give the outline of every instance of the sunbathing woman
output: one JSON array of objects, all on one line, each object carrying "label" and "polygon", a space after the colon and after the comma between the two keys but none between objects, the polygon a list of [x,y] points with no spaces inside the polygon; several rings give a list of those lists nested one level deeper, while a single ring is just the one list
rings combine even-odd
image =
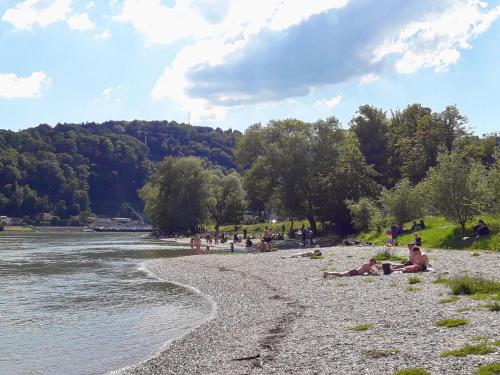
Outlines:
[{"label": "sunbathing woman", "polygon": [[337,272],[324,272],[322,277],[326,278],[329,276],[336,276],[340,277],[347,276],[351,276],[362,275],[366,273],[372,275],[378,275],[379,273],[372,268],[376,266],[376,260],[372,258],[373,259],[370,259],[368,263],[362,265],[360,268],[356,269],[352,269],[352,270],[341,273]]},{"label": "sunbathing woman", "polygon": [[322,254],[319,249],[315,249],[314,251],[309,251],[295,254],[287,256],[282,256],[282,259],[291,258],[307,257],[316,256],[321,256]]}]

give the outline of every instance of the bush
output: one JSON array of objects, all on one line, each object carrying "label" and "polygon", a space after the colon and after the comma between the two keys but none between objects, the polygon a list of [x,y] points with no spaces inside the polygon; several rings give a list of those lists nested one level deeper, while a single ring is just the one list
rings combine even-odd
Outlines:
[{"label": "bush", "polygon": [[418,191],[419,187],[413,187],[407,179],[403,179],[391,190],[384,190],[381,195],[381,201],[385,212],[396,224],[402,224],[422,215],[424,212],[424,206],[422,197],[423,195]]},{"label": "bush", "polygon": [[481,366],[475,373],[475,375],[496,375],[500,374],[500,362],[496,362],[498,363],[493,363]]}]

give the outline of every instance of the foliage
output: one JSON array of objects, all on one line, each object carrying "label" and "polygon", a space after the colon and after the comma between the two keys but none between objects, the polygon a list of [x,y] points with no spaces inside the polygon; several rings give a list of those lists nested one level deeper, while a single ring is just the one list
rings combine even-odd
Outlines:
[{"label": "foliage", "polygon": [[348,200],[346,203],[352,217],[352,222],[355,228],[359,231],[373,230],[374,231],[380,232],[386,224],[385,219],[382,212],[374,201],[368,197],[363,197],[356,201]]},{"label": "foliage", "polygon": [[173,122],[113,121],[105,123],[62,124],[52,127],[45,125],[17,132],[0,129],[0,214],[14,217],[33,216],[47,211],[65,220],[88,210],[101,214],[116,215],[122,204],[128,203],[133,207],[143,209],[136,190],[143,186],[152,168],[151,161],[156,162],[167,156],[199,156],[213,164],[229,169],[234,168],[233,148],[242,133],[202,127],[194,127]]},{"label": "foliage", "polygon": [[496,375],[500,374],[500,362],[495,362],[497,363],[492,363],[481,366],[474,374],[475,375]]},{"label": "foliage", "polygon": [[351,331],[365,331],[370,329],[373,328],[373,324],[361,324],[363,325],[358,325],[350,328]]},{"label": "foliage", "polygon": [[218,230],[221,224],[225,224],[239,222],[241,218],[242,212],[245,207],[245,191],[243,190],[240,176],[235,172],[225,175],[219,170],[215,170],[210,173],[208,181],[209,198],[207,203],[209,215],[215,224],[215,229]]},{"label": "foliage", "polygon": [[436,325],[440,327],[445,327],[450,328],[457,327],[462,325],[466,325],[470,322],[468,320],[462,319],[444,319],[437,322]]},{"label": "foliage", "polygon": [[422,279],[420,277],[416,276],[409,276],[408,279],[409,284],[411,285],[419,283],[423,282],[422,281]]},{"label": "foliage", "polygon": [[453,152],[440,154],[437,166],[429,170],[427,178],[425,182],[425,189],[430,203],[435,211],[461,226],[462,234],[465,234],[465,225],[475,216],[486,210],[492,201],[491,191],[488,185],[487,179],[484,178],[487,174],[484,166],[458,151]]},{"label": "foliage", "polygon": [[489,347],[486,343],[482,343],[477,345],[466,345],[463,347],[458,349],[447,351],[441,353],[441,357],[447,357],[451,356],[458,357],[464,357],[470,355],[485,355],[496,352],[496,349]]},{"label": "foliage", "polygon": [[254,208],[273,207],[284,216],[306,218],[314,232],[317,228],[316,220],[334,222],[339,232],[350,228],[350,217],[345,201],[349,199],[355,199],[373,192],[376,185],[371,176],[373,172],[365,163],[356,139],[348,132],[340,128],[338,120],[331,117],[325,121],[320,120],[313,124],[306,123],[295,119],[269,122],[267,126],[255,125],[247,129],[236,150],[236,158],[241,169],[245,171],[245,187],[248,192],[249,205]]},{"label": "foliage", "polygon": [[406,368],[408,369],[403,369],[398,371],[393,375],[431,375],[431,373],[426,370],[422,368]]},{"label": "foliage", "polygon": [[423,197],[416,187],[413,187],[408,179],[402,179],[392,190],[383,190],[380,198],[385,212],[395,223],[399,225],[419,217],[423,214]]},{"label": "foliage", "polygon": [[438,302],[438,303],[443,304],[447,303],[451,303],[459,301],[459,297],[456,296],[452,296],[454,297],[440,299]]},{"label": "foliage", "polygon": [[200,225],[208,217],[207,202],[209,196],[208,181],[210,177],[205,169],[202,160],[194,157],[180,158],[176,159],[169,157],[159,164],[157,171],[140,191],[140,195],[145,204],[145,212],[155,227],[166,233],[186,232],[197,233]]},{"label": "foliage", "polygon": [[389,249],[388,248],[384,248],[383,250],[378,252],[373,258],[378,262],[385,261],[403,262],[408,261],[408,257],[395,255],[396,254],[391,253]]},{"label": "foliage", "polygon": [[446,283],[450,286],[452,295],[463,295],[486,294],[496,294],[500,293],[500,281],[489,280],[482,278],[466,276],[462,276],[456,278],[448,279]]}]

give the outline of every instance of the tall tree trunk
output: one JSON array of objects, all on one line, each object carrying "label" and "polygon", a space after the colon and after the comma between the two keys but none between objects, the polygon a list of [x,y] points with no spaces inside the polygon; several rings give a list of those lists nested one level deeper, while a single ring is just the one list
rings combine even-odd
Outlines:
[{"label": "tall tree trunk", "polygon": [[314,217],[315,216],[309,215],[308,214],[307,218],[309,222],[310,227],[314,234],[318,233],[317,232],[317,228],[316,221]]},{"label": "tall tree trunk", "polygon": [[461,228],[461,232],[462,236],[464,236],[466,231],[465,222],[461,223],[460,222]]},{"label": "tall tree trunk", "polygon": [[294,220],[292,217],[291,222],[289,233],[292,233],[294,224]]}]

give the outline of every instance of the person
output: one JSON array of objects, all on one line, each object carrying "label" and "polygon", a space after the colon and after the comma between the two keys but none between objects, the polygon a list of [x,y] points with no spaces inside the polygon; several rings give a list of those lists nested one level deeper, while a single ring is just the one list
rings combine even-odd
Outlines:
[{"label": "person", "polygon": [[485,224],[483,220],[480,219],[477,224],[473,227],[473,233],[476,238],[477,238],[483,235],[488,235],[490,232],[489,227]]},{"label": "person", "polygon": [[303,246],[305,247],[306,245],[306,233],[307,233],[305,229],[304,225],[302,225],[301,230],[301,241]]},{"label": "person", "polygon": [[422,246],[422,241],[421,237],[417,234],[415,234],[415,246],[420,247]]},{"label": "person", "polygon": [[372,259],[370,259],[368,263],[363,264],[361,267],[344,272],[329,272],[327,271],[323,273],[323,277],[326,278],[329,276],[335,276],[339,277],[350,276],[354,276],[366,274],[372,275],[376,275],[380,274],[373,268],[375,267],[377,262],[373,257]]},{"label": "person", "polygon": [[199,235],[197,234],[194,239],[194,241],[195,251],[197,255],[201,254],[201,239]]},{"label": "person", "polygon": [[258,250],[262,252],[268,252],[270,251],[270,247],[268,243],[267,243],[263,238],[257,247],[257,251]]},{"label": "person", "polygon": [[230,247],[230,252],[233,253],[234,253],[234,242],[231,242]]},{"label": "person", "polygon": [[246,239],[247,237],[247,229],[245,226],[243,229],[243,238]]},{"label": "person", "polygon": [[190,242],[191,251],[193,250],[194,246],[194,239],[195,241],[194,237],[191,237]]},{"label": "person", "polygon": [[426,227],[424,222],[423,219],[421,219],[419,225],[420,225],[420,229],[422,230],[426,228],[424,227]]},{"label": "person", "polygon": [[318,249],[313,250],[315,251],[310,251],[298,253],[287,256],[282,256],[282,259],[293,258],[306,257],[317,256],[321,256],[322,254],[320,250]]},{"label": "person", "polygon": [[217,229],[214,234],[214,240],[216,245],[218,244],[219,240],[219,232]]},{"label": "person", "polygon": [[209,251],[209,247],[207,244],[205,251],[205,252],[207,255]]},{"label": "person", "polygon": [[247,237],[246,242],[246,247],[252,247],[253,243],[251,239],[249,238],[251,237]]},{"label": "person", "polygon": [[398,227],[394,224],[392,224],[391,227],[391,233],[392,243],[393,245],[397,245],[398,231]]},{"label": "person", "polygon": [[412,224],[411,231],[414,231],[419,229],[419,226],[415,220],[414,220]]},{"label": "person", "polygon": [[428,256],[422,252],[418,246],[414,246],[411,248],[409,261],[403,264],[399,265],[395,265],[391,266],[391,272],[400,271],[404,273],[413,273],[420,272],[424,271],[428,269],[430,265]]}]

